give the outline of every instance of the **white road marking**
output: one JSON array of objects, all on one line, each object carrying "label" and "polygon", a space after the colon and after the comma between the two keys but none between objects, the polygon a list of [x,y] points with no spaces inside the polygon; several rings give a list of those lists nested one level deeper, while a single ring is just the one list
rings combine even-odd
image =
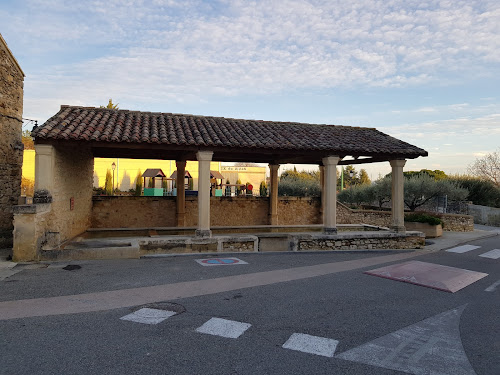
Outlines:
[{"label": "white road marking", "polygon": [[487,292],[494,292],[496,289],[500,284],[500,280],[498,280],[487,288],[484,290]]},{"label": "white road marking", "polygon": [[464,245],[456,247],[446,250],[448,252],[459,253],[463,253],[480,248],[480,246],[470,245]]},{"label": "white road marking", "polygon": [[194,260],[201,265],[204,266],[220,266],[239,265],[248,264],[248,263],[240,259],[232,257],[233,258],[218,258],[198,259]]},{"label": "white road marking", "polygon": [[478,256],[492,259],[499,259],[500,257],[500,249],[494,249],[490,251],[483,254],[481,254]]},{"label": "white road marking", "polygon": [[169,311],[156,309],[146,308],[141,308],[141,309],[120,318],[122,320],[130,321],[139,323],[148,324],[157,324],[176,314],[176,312]]},{"label": "white road marking", "polygon": [[339,341],[332,339],[314,336],[306,334],[298,333],[293,333],[287,341],[283,344],[282,348],[318,355],[328,357],[333,357],[337,346]]},{"label": "white road marking", "polygon": [[465,308],[465,305],[455,309],[436,315],[404,328],[386,335],[337,355],[333,358],[337,358],[417,375],[431,374],[450,375],[476,375],[462,346],[459,327],[461,314]]},{"label": "white road marking", "polygon": [[251,324],[234,321],[218,318],[212,318],[203,324],[203,325],[196,329],[196,332],[202,333],[229,338],[237,338],[243,334],[247,329],[251,327]]}]

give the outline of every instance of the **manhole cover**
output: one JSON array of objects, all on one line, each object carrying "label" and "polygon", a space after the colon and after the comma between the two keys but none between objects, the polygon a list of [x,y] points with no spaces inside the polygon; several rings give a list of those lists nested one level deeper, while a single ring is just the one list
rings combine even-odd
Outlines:
[{"label": "manhole cover", "polygon": [[79,265],[68,265],[62,268],[62,269],[70,271],[77,270],[83,268]]}]

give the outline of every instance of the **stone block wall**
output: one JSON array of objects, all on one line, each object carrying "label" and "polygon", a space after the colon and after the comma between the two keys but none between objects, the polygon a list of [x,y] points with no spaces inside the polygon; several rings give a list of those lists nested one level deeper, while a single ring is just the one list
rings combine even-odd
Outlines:
[{"label": "stone block wall", "polygon": [[175,197],[154,197],[116,196],[112,197],[106,196],[95,196],[93,202],[91,228],[134,228],[157,227],[172,227],[176,226],[176,204]]},{"label": "stone block wall", "polygon": [[23,88],[24,74],[10,51],[1,35],[0,36],[0,154],[0,247],[12,246],[13,215],[12,210],[13,206],[17,205],[18,199],[21,194],[21,186],[23,145],[21,140],[23,103]]},{"label": "stone block wall", "polygon": [[[176,197],[104,197],[94,197],[92,216],[92,228],[117,228],[176,227]],[[269,197],[211,197],[210,208],[211,226],[251,226],[268,224]],[[304,225],[321,224],[321,203],[319,198],[289,197],[279,197],[278,206],[278,225]],[[338,202],[337,209],[337,218],[338,224],[366,224],[383,227],[391,226],[391,213],[384,211],[375,211],[353,210]],[[473,230],[472,217],[465,215],[458,215],[442,214],[441,217],[445,224],[444,230],[461,231]],[[198,220],[198,204],[197,197],[186,197],[186,227],[196,227]]]},{"label": "stone block wall", "polygon": [[50,192],[53,198],[50,219],[47,223],[47,231],[55,233],[59,233],[60,241],[65,241],[83,232],[90,227],[92,210],[93,159],[90,147],[82,145],[80,147],[59,145],[54,147],[54,173],[53,186]]},{"label": "stone block wall", "polygon": [[322,222],[321,211],[321,201],[319,198],[303,197],[279,197],[278,204],[278,225],[300,225],[321,224]]}]

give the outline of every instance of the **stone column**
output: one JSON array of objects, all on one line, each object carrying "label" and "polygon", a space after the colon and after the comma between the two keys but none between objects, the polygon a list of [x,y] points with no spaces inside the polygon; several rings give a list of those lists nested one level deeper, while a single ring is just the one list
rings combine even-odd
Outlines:
[{"label": "stone column", "polygon": [[196,154],[199,165],[198,192],[198,227],[196,231],[196,236],[205,237],[211,237],[210,224],[210,163],[214,152],[208,151],[200,151]]},{"label": "stone column", "polygon": [[320,176],[320,182],[321,196],[320,215],[321,219],[321,223],[324,223],[324,218],[325,198],[325,167],[322,165],[319,166]]},{"label": "stone column", "polygon": [[269,209],[269,225],[278,225],[278,174],[279,164],[269,164],[270,172],[270,196],[269,200],[270,204]]},{"label": "stone column", "polygon": [[185,227],[185,173],[186,161],[176,161],[176,167],[177,171],[176,180],[177,191],[176,200],[176,207],[177,227]]},{"label": "stone column", "polygon": [[391,229],[397,232],[405,232],[404,219],[404,181],[403,168],[407,160],[391,160],[390,162],[392,169],[392,216]]},{"label": "stone column", "polygon": [[54,165],[55,151],[53,145],[46,145],[42,144],[40,145],[35,145],[35,182],[34,187],[35,191],[41,189],[45,189],[49,191],[52,195],[54,191]]},{"label": "stone column", "polygon": [[337,180],[336,167],[340,159],[338,156],[329,156],[322,159],[325,171],[324,207],[324,234],[333,234],[337,233],[336,222],[336,194]]}]

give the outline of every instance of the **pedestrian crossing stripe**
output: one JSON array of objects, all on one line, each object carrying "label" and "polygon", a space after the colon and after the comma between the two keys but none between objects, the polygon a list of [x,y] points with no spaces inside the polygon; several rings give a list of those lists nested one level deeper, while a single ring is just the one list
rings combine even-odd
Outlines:
[{"label": "pedestrian crossing stripe", "polygon": [[151,324],[153,325],[158,324],[170,317],[177,314],[176,312],[157,309],[145,308],[140,309],[119,319],[129,321],[146,324]]},{"label": "pedestrian crossing stripe", "polygon": [[478,256],[492,259],[499,259],[500,257],[500,249],[494,249],[492,250],[487,252],[483,254],[481,254]]},{"label": "pedestrian crossing stripe", "polygon": [[212,318],[203,324],[203,325],[196,329],[196,332],[219,336],[227,338],[231,338],[235,339],[242,335],[247,329],[251,327],[251,324],[234,321],[218,318]]},{"label": "pedestrian crossing stripe", "polygon": [[446,250],[448,252],[459,253],[463,253],[474,250],[480,248],[480,246],[470,245],[464,245],[456,247]]},{"label": "pedestrian crossing stripe", "polygon": [[283,348],[302,352],[312,354],[328,357],[333,357],[337,346],[339,341],[332,339],[321,337],[314,336],[306,334],[298,333],[293,333],[287,341],[283,344]]}]

